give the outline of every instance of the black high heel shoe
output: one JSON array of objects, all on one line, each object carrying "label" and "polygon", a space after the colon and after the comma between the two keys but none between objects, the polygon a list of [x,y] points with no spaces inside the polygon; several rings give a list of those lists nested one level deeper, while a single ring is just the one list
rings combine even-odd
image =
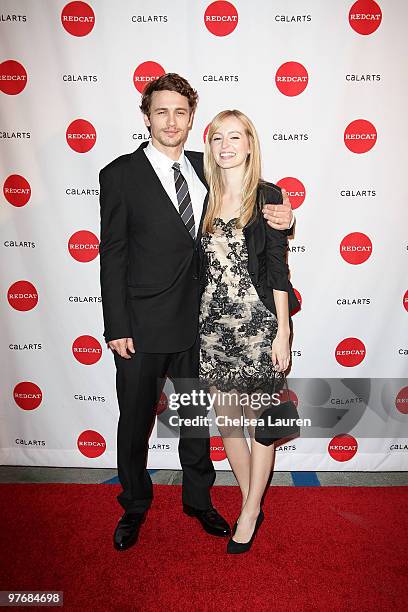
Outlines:
[{"label": "black high heel shoe", "polygon": [[[258,515],[255,525],[254,531],[249,541],[244,543],[237,542],[231,537],[227,545],[227,553],[232,554],[238,554],[243,553],[249,551],[252,545],[257,532],[264,519],[264,514],[262,508]],[[235,532],[237,525],[238,520],[234,525],[234,529],[233,534]]]}]

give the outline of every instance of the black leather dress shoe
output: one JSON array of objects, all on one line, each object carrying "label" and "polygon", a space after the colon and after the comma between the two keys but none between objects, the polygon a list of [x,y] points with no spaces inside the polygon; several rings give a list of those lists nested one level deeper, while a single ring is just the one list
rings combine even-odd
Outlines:
[{"label": "black leather dress shoe", "polygon": [[212,507],[208,509],[204,510],[197,509],[185,504],[183,506],[183,510],[186,514],[197,518],[206,532],[212,535],[223,537],[230,535],[230,529],[229,525],[223,517]]},{"label": "black leather dress shoe", "polygon": [[121,551],[128,549],[136,543],[139,534],[140,528],[145,519],[146,513],[138,513],[125,513],[119,521],[115,529],[114,536],[114,546],[116,550]]}]

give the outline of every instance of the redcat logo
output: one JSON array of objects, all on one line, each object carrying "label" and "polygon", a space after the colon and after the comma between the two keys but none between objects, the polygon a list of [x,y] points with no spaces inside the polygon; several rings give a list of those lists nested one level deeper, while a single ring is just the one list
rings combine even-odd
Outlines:
[{"label": "redcat logo", "polygon": [[332,439],[329,443],[328,447],[328,451],[331,457],[335,460],[340,462],[344,462],[352,459],[357,452],[358,448],[358,444],[356,439],[352,436],[348,434],[339,434]]},{"label": "redcat logo", "polygon": [[33,309],[38,304],[38,294],[36,289],[31,282],[24,280],[19,280],[11,285],[8,291],[8,301],[11,307],[19,311],[27,311]]},{"label": "redcat logo", "polygon": [[79,451],[85,456],[89,458],[95,458],[101,456],[105,452],[106,448],[106,444],[105,440],[101,434],[95,431],[91,430],[86,430],[80,434],[77,440],[77,446]]},{"label": "redcat logo", "polygon": [[14,389],[13,394],[14,399],[16,403],[21,409],[26,410],[33,410],[39,407],[42,401],[42,392],[40,388],[34,383],[28,381],[24,381],[17,384]]},{"label": "redcat logo", "polygon": [[72,345],[72,351],[76,360],[82,364],[87,365],[93,365],[98,362],[102,355],[102,349],[101,345],[96,338],[88,335],[84,335],[75,339]]},{"label": "redcat logo", "polygon": [[71,256],[78,262],[90,262],[98,256],[99,252],[99,241],[96,235],[89,231],[85,230],[80,230],[73,234],[68,241],[68,250]]},{"label": "redcat logo", "polygon": [[345,236],[340,243],[340,254],[344,260],[348,263],[355,265],[361,264],[368,260],[372,253],[372,242],[368,236],[359,232],[354,232]]},{"label": "redcat logo", "polygon": [[293,177],[287,177],[280,179],[277,183],[278,186],[285,189],[287,191],[290,201],[292,209],[296,209],[302,205],[305,199],[306,195],[305,188],[303,184],[300,180]]},{"label": "redcat logo", "polygon": [[156,406],[156,414],[159,415],[165,411],[167,409],[168,405],[168,400],[167,395],[163,392],[162,392],[159,400]]},{"label": "redcat logo", "polygon": [[6,60],[0,64],[0,90],[4,93],[10,95],[17,95],[23,91],[27,83],[27,73],[22,64],[14,60]]},{"label": "redcat logo", "polygon": [[408,312],[408,290],[407,290],[404,295],[403,298],[403,305],[406,311]]},{"label": "redcat logo", "polygon": [[363,119],[359,119],[351,122],[346,128],[344,134],[344,142],[346,146],[351,152],[359,154],[365,153],[372,149],[376,143],[377,139],[377,133],[376,129],[372,123]]},{"label": "redcat logo", "polygon": [[282,94],[291,97],[299,95],[306,89],[308,82],[308,74],[306,68],[301,64],[297,62],[286,62],[279,67],[275,76],[275,82],[278,89]]},{"label": "redcat logo", "polygon": [[395,400],[395,405],[398,411],[403,414],[408,414],[408,387],[403,387],[398,393]]},{"label": "redcat logo", "polygon": [[222,0],[211,3],[206,10],[204,16],[204,22],[206,27],[209,32],[216,36],[222,37],[231,34],[235,29],[238,23],[238,13],[234,5],[229,2]]},{"label": "redcat logo", "polygon": [[373,0],[359,0],[353,4],[349,12],[349,23],[354,31],[362,35],[369,35],[376,31],[380,25],[382,20],[382,13],[378,4]]},{"label": "redcat logo", "polygon": [[214,436],[210,438],[210,456],[212,461],[221,461],[226,459],[226,454],[222,439],[220,436]]},{"label": "redcat logo", "polygon": [[152,81],[156,80],[161,76],[165,74],[165,70],[161,65],[156,62],[152,61],[147,61],[142,63],[136,68],[134,72],[133,79],[134,85],[138,92],[142,93],[147,84]]},{"label": "redcat logo", "polygon": [[341,365],[345,367],[354,367],[360,364],[364,360],[366,353],[365,346],[361,340],[353,337],[349,337],[342,340],[336,347],[335,354],[336,361]]},{"label": "redcat logo", "polygon": [[293,288],[294,290],[294,292],[299,302],[300,306],[295,308],[290,312],[290,316],[292,316],[299,312],[302,306],[302,298],[300,293],[297,289]]},{"label": "redcat logo", "polygon": [[66,133],[66,140],[71,149],[79,153],[85,153],[92,149],[96,142],[96,131],[93,125],[85,119],[75,119],[68,127]]},{"label": "redcat logo", "polygon": [[79,1],[75,1],[67,4],[62,11],[61,16],[61,21],[64,28],[68,33],[74,36],[80,37],[88,35],[92,30],[95,24],[95,17],[93,9],[87,3]]},{"label": "redcat logo", "polygon": [[27,204],[31,196],[31,188],[29,182],[23,177],[17,174],[8,176],[3,185],[3,193],[6,200],[15,207],[21,207]]}]

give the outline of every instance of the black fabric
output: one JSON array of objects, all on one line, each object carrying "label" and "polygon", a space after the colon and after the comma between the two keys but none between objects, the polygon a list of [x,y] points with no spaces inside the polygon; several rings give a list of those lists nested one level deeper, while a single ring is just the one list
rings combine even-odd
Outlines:
[{"label": "black fabric", "polygon": [[[134,153],[117,158],[100,172],[100,209],[101,215],[100,264],[101,289],[106,341],[127,337],[133,337],[137,349],[143,352],[164,353],[183,351],[192,346],[196,337],[198,328],[200,251],[201,219],[196,238],[192,239],[186,227],[146,156],[143,150],[147,143],[143,143]],[[205,186],[201,154],[186,151],[187,156]],[[207,199],[202,210],[204,215]]]},{"label": "black fabric", "polygon": [[[100,208],[101,214],[100,273],[105,340],[133,337],[136,353],[129,359],[122,358],[115,351],[116,385],[120,413],[117,444],[119,477],[123,490],[117,499],[128,512],[142,512],[150,506],[152,495],[152,483],[146,467],[148,441],[155,416],[155,407],[160,395],[159,379],[163,379],[166,374],[181,378],[196,378],[198,374],[198,333],[200,245],[202,218],[194,241],[142,149],[148,144],[144,143],[134,153],[121,156],[106,166],[100,173]],[[188,437],[182,428],[179,446],[179,452],[183,473],[182,497],[185,503],[200,510],[211,507],[209,490],[215,478],[215,473],[210,457],[209,437],[199,439]],[[185,152],[204,186],[202,153]]]},{"label": "black fabric", "polygon": [[[115,362],[117,370],[116,381],[120,415],[118,426],[117,443],[118,474],[123,490],[118,497],[118,501],[127,512],[142,512],[149,508],[153,494],[151,478],[146,467],[148,448],[148,441],[155,419],[155,408],[160,397],[161,389],[160,381],[167,375],[174,380],[176,392],[186,392],[185,379],[197,379],[198,375],[198,337],[192,348],[182,352],[165,354],[145,353],[138,351],[128,360],[115,353]],[[208,509],[211,505],[209,490],[215,479],[215,472],[210,457],[210,444],[208,432],[206,437],[198,438],[190,437],[188,428],[180,426],[179,455],[183,472],[182,499],[184,503],[198,509]],[[187,405],[180,416],[185,416],[191,410]],[[179,389],[178,379],[184,379],[181,383],[184,387]],[[203,415],[208,414],[203,407]]]}]

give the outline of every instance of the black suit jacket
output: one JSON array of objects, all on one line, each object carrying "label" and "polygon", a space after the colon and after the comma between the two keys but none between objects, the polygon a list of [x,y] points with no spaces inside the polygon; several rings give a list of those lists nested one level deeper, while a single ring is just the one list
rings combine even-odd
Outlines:
[{"label": "black suit jacket", "polygon": [[[289,269],[287,263],[288,237],[294,229],[282,230],[277,230],[269,226],[261,213],[264,203],[282,204],[282,196],[281,187],[262,180],[259,185],[257,194],[256,213],[254,219],[245,226],[243,230],[248,254],[248,270],[253,284],[261,300],[269,310],[276,315],[276,307],[273,296],[273,288],[288,292],[289,312],[297,310],[300,305],[289,279]],[[206,280],[206,268],[207,262],[206,257],[203,253],[201,260],[200,283],[203,292]]]},{"label": "black suit jacket", "polygon": [[[105,328],[104,335],[106,341],[127,337],[133,337],[136,350],[151,353],[168,353],[186,350],[192,346],[197,336],[200,286],[200,243],[202,219],[197,233],[196,241],[192,239],[175,207],[161,183],[143,150],[148,145],[144,142],[135,152],[119,157],[102,169],[99,176],[101,225],[100,244],[100,276],[103,312]],[[185,151],[185,153],[202,182],[206,185],[203,173],[203,157],[201,153]]]}]

